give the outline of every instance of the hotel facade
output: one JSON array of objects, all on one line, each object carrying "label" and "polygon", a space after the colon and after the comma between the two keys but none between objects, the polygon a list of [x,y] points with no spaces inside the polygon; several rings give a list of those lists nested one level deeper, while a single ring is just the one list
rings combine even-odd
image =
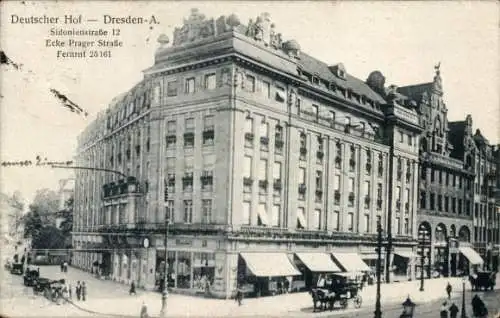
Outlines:
[{"label": "hotel facade", "polygon": [[[343,64],[328,65],[304,53],[295,40],[283,41],[266,13],[244,26],[235,15],[209,19],[195,9],[181,27],[175,29],[172,44],[166,35],[159,36],[154,65],[145,71],[143,80],[130,90],[116,98],[78,138],[77,165],[98,170],[76,170],[75,207],[73,245],[75,249],[73,264],[89,270],[97,260],[105,274],[114,280],[153,289],[163,277],[166,260],[169,287],[180,290],[203,291],[208,280],[213,296],[229,297],[239,283],[260,294],[272,293],[278,281],[288,281],[291,290],[310,287],[318,273],[336,271],[362,271],[374,266],[378,218],[384,231],[383,273],[386,279],[415,277],[416,264],[412,261],[417,249],[419,194],[419,137],[423,131],[418,102],[399,92],[396,86],[385,87],[385,77],[376,70],[364,81],[351,76]],[[395,255],[401,256],[403,262],[395,262]]]}]

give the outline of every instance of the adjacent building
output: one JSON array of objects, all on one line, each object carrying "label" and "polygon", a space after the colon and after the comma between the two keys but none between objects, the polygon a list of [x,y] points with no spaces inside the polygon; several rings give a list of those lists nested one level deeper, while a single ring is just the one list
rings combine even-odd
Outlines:
[{"label": "adjacent building", "polygon": [[[424,107],[419,99],[393,86],[386,86],[383,74],[374,70],[365,81],[352,76],[342,63],[329,65],[303,52],[295,40],[283,41],[267,13],[244,26],[235,15],[209,19],[194,9],[182,26],[174,31],[172,46],[167,35],[160,36],[154,65],[145,71],[143,80],[113,101],[78,138],[77,166],[98,168],[76,171],[73,245],[76,249],[73,264],[89,270],[96,260],[109,278],[126,283],[133,281],[140,287],[153,288],[165,277],[164,267],[167,262],[167,282],[174,289],[203,290],[207,279],[215,296],[227,297],[239,283],[260,294],[271,292],[279,280],[288,281],[291,289],[309,287],[320,272],[374,269],[377,221],[382,223],[385,245],[383,261],[386,280],[415,278],[420,180],[419,170],[420,136],[424,130],[419,113]],[[462,202],[463,214],[458,214],[458,193],[454,215],[461,216],[454,226],[472,228],[472,219]],[[447,169],[464,180],[473,180],[456,160]],[[442,156],[447,155],[444,123],[438,135]]]}]

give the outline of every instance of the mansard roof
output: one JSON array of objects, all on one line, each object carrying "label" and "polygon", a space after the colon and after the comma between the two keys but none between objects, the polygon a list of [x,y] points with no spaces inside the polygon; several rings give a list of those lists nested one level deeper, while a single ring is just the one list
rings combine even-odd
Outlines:
[{"label": "mansard roof", "polygon": [[429,83],[425,83],[413,85],[398,87],[397,91],[401,94],[410,98],[416,101],[420,101],[421,98],[423,93],[426,92],[430,91],[432,89],[433,83],[431,82]]},{"label": "mansard roof", "polygon": [[363,81],[347,73],[345,79],[340,78],[333,73],[329,67],[329,65],[305,53],[301,53],[298,62],[302,70],[314,75],[315,74],[319,77],[329,82],[333,82],[336,85],[345,89],[348,89],[358,94],[366,97],[378,103],[384,104],[386,101],[377,93],[373,90]]}]

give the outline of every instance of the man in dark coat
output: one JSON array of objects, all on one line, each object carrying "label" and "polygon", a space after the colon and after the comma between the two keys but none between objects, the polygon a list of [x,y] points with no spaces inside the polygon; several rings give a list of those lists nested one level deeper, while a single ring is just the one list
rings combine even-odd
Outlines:
[{"label": "man in dark coat", "polygon": [[132,281],[129,292],[129,295],[133,295],[132,294],[136,295],[136,290],[135,283]]},{"label": "man in dark coat", "polygon": [[457,305],[454,303],[453,302],[449,309],[450,315],[449,317],[452,318],[457,318],[458,316],[459,309]]},{"label": "man in dark coat", "polygon": [[473,310],[474,316],[477,317],[485,317],[488,315],[488,311],[484,303],[478,295],[476,294],[472,299],[471,303]]},{"label": "man in dark coat", "polygon": [[448,296],[448,299],[451,299],[451,295],[452,287],[448,281],[448,283],[446,287],[446,292]]},{"label": "man in dark coat", "polygon": [[86,301],[87,291],[87,287],[85,282],[83,281],[81,285],[81,289],[82,301]]}]

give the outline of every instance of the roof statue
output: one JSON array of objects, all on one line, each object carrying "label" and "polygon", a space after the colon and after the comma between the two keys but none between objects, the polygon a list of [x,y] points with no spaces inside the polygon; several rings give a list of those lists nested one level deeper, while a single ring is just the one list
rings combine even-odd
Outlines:
[{"label": "roof statue", "polygon": [[433,89],[439,92],[442,92],[442,80],[440,74],[440,63],[441,65],[440,61],[438,64],[434,66],[435,70],[436,70],[436,74],[434,78],[433,85]]},{"label": "roof statue", "polygon": [[169,44],[170,40],[168,36],[164,34],[162,34],[158,37],[157,41],[160,45],[160,48],[164,48],[165,46]]},{"label": "roof statue", "polygon": [[206,20],[205,15],[200,13],[198,9],[193,8],[190,15],[188,19],[184,19],[183,26],[180,28],[175,28],[174,33],[173,46],[180,45],[191,42],[211,36],[215,36],[215,24],[214,19]]}]

